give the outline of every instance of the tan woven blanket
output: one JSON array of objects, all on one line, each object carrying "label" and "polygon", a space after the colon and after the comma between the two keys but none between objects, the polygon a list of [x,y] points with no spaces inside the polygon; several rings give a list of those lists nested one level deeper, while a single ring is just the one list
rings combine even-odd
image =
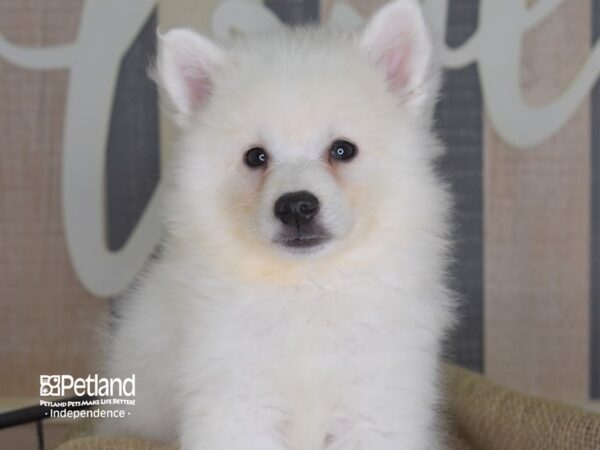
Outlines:
[{"label": "tan woven blanket", "polygon": [[[494,384],[483,377],[459,368],[447,366],[448,409],[446,414],[448,425],[448,448],[452,450],[600,450],[600,415],[591,413],[557,402],[520,394]],[[125,437],[102,437],[85,435],[90,432],[80,428],[74,431],[57,450],[176,450],[172,447],[156,444],[135,438]]]}]

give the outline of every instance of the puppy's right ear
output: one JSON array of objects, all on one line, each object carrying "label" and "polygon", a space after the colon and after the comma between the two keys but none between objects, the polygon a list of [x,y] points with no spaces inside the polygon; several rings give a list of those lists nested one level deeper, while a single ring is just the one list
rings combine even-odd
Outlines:
[{"label": "puppy's right ear", "polygon": [[206,38],[189,29],[180,28],[171,30],[164,35],[158,34],[158,54],[155,77],[158,83],[168,96],[176,110],[176,121],[181,126],[185,126],[193,114],[202,108],[210,97],[213,87],[215,72],[224,60],[224,53],[219,47]]},{"label": "puppy's right ear", "polygon": [[389,90],[395,94],[404,102],[420,108],[428,104],[431,98],[435,98],[437,89],[437,72],[432,62],[433,46],[427,30],[424,16],[418,0],[395,0],[382,7],[373,17],[362,34],[360,46],[369,56],[374,63],[378,67],[385,73]]}]

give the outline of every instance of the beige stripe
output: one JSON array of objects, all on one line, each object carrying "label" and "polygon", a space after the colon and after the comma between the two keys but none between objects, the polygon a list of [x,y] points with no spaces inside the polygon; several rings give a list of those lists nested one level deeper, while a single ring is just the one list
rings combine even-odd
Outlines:
[{"label": "beige stripe", "polygon": [[[525,151],[512,148],[501,140],[488,120],[485,129],[485,371],[492,379],[515,388],[580,404],[587,399],[588,377],[588,343],[589,187],[589,160],[590,150],[589,103],[585,102],[570,121],[555,137],[534,149]],[[532,103],[543,103],[560,94],[571,81],[589,52],[590,42],[590,3],[572,0],[566,2],[543,23],[529,32],[524,39],[522,78],[525,98]]]},{"label": "beige stripe", "polygon": [[[106,302],[92,297],[83,290],[76,278],[69,261],[63,231],[60,188],[62,133],[68,75],[66,71],[34,72],[12,66],[0,59],[0,296],[2,309],[0,315],[0,397],[19,396],[37,397],[39,392],[39,375],[47,373],[68,373],[76,375],[86,375],[92,366],[95,335],[94,327],[106,314]],[[76,36],[81,0],[56,0],[52,2],[40,2],[17,0],[5,0],[0,3],[0,29],[5,37],[18,44],[40,46],[71,42]]]}]

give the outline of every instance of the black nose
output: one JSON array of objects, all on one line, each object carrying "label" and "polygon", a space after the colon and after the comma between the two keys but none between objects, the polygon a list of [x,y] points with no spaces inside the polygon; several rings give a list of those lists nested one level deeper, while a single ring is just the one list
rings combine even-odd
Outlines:
[{"label": "black nose", "polygon": [[298,227],[311,221],[317,214],[319,210],[319,200],[311,193],[307,191],[298,191],[284,194],[275,202],[274,209],[275,216],[282,222],[287,225],[294,225]]}]

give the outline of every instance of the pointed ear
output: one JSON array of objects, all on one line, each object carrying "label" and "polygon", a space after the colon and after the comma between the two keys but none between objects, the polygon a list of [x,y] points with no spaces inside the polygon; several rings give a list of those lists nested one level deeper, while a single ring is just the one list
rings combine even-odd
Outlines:
[{"label": "pointed ear", "polygon": [[158,54],[155,77],[160,87],[165,91],[176,110],[176,122],[183,127],[188,121],[191,115],[202,108],[211,95],[214,80],[215,72],[223,61],[224,57],[223,51],[208,39],[189,29],[172,29],[163,35],[158,32]]},{"label": "pointed ear", "polygon": [[419,2],[415,0],[396,0],[386,5],[376,13],[368,24],[361,37],[360,46],[369,56],[375,64],[385,72],[389,90],[399,95],[403,101],[410,102],[416,105],[422,105],[426,103],[428,98],[435,97],[437,88],[437,75],[432,66],[432,60],[433,48]]}]

